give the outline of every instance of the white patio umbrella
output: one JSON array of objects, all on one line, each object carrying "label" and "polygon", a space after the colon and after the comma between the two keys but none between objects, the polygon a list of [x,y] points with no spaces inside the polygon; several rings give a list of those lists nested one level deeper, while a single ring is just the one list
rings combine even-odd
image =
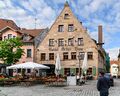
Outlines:
[{"label": "white patio umbrella", "polygon": [[87,52],[85,52],[84,58],[82,66],[82,69],[85,73],[85,75],[88,67],[87,56]]},{"label": "white patio umbrella", "polygon": [[61,68],[61,64],[59,54],[58,52],[56,59],[55,68],[55,73],[57,77],[60,73]]},{"label": "white patio umbrella", "polygon": [[32,62],[25,62],[27,63],[23,63],[14,65],[7,67],[7,69],[18,69],[19,68],[24,69],[22,68],[29,69],[27,68],[32,69],[37,69],[35,68],[40,69],[50,69],[50,67],[40,64]]}]

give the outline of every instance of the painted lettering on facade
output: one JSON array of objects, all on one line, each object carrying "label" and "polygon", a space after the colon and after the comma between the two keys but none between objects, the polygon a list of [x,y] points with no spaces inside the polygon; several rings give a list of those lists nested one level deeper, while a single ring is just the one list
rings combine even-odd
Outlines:
[{"label": "painted lettering on facade", "polygon": [[58,48],[49,48],[49,51],[58,51]]}]

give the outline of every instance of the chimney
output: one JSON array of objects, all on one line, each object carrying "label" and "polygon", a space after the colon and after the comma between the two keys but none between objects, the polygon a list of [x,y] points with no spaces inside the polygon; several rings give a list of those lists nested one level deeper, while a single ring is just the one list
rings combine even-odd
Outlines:
[{"label": "chimney", "polygon": [[103,44],[103,34],[102,29],[102,25],[99,25],[98,28],[98,44],[101,48]]}]

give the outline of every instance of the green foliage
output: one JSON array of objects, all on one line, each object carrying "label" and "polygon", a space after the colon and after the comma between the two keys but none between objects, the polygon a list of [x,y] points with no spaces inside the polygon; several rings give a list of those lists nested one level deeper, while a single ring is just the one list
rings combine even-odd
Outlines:
[{"label": "green foliage", "polygon": [[10,38],[12,39],[7,39],[3,41],[0,41],[0,59],[6,64],[10,65],[16,63],[18,60],[19,62],[19,60],[24,53],[23,49],[21,48],[23,45],[20,39],[21,38]]},{"label": "green foliage", "polygon": [[110,58],[108,53],[106,53],[106,71],[109,72],[110,72]]}]

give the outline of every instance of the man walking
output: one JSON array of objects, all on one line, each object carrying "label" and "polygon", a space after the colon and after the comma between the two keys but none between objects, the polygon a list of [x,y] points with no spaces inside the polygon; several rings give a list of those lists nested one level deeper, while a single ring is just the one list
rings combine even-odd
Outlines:
[{"label": "man walking", "polygon": [[100,93],[100,96],[108,96],[109,94],[109,89],[110,87],[109,82],[109,78],[108,80],[105,76],[104,78],[104,72],[101,71],[99,74],[99,78],[97,84],[97,88]]}]

